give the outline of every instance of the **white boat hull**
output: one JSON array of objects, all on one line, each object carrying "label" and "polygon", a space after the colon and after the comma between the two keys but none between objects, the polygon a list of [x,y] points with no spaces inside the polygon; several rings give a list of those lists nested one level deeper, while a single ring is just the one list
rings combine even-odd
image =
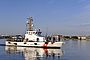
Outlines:
[{"label": "white boat hull", "polygon": [[49,42],[48,43],[42,42],[16,42],[6,41],[6,45],[11,46],[16,46],[29,47],[45,47],[50,48],[48,47],[53,48],[58,48],[62,47],[63,43],[64,42],[53,42],[55,43]]}]

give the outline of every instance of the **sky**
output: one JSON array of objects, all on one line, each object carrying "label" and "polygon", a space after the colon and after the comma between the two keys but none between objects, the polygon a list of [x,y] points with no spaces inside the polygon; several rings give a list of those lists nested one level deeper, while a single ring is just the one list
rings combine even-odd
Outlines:
[{"label": "sky", "polygon": [[0,0],[0,34],[25,34],[26,30],[26,25],[27,17],[31,16],[33,17],[34,27],[35,29],[39,29],[40,28],[44,35],[45,34],[54,34],[71,35],[90,35],[90,0]]}]

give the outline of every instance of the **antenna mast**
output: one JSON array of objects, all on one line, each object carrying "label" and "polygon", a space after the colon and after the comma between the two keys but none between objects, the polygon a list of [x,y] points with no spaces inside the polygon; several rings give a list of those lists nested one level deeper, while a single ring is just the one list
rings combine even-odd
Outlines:
[{"label": "antenna mast", "polygon": [[33,24],[32,21],[33,21],[32,17],[28,17],[30,18],[26,18],[28,19],[28,24],[27,22],[28,26],[28,31],[33,31],[33,26],[32,28]]}]

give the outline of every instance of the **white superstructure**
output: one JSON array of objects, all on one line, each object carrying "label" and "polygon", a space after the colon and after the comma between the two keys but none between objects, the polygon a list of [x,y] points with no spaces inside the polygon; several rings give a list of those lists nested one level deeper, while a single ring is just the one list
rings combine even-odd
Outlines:
[{"label": "white superstructure", "polygon": [[25,40],[32,41],[37,41],[41,42],[45,41],[45,38],[41,36],[40,37],[37,33],[37,31],[27,31],[25,35]]}]

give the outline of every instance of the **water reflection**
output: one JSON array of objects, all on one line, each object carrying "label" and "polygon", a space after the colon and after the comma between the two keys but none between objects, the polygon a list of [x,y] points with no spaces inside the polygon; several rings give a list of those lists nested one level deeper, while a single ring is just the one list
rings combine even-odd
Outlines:
[{"label": "water reflection", "polygon": [[5,51],[9,54],[15,54],[22,53],[23,57],[24,55],[25,60],[49,60],[49,59],[51,60],[54,59],[52,60],[56,59],[60,59],[61,57],[62,55],[63,57],[63,51],[60,49],[50,49],[36,48],[25,47],[21,47],[9,46],[5,46]]}]

